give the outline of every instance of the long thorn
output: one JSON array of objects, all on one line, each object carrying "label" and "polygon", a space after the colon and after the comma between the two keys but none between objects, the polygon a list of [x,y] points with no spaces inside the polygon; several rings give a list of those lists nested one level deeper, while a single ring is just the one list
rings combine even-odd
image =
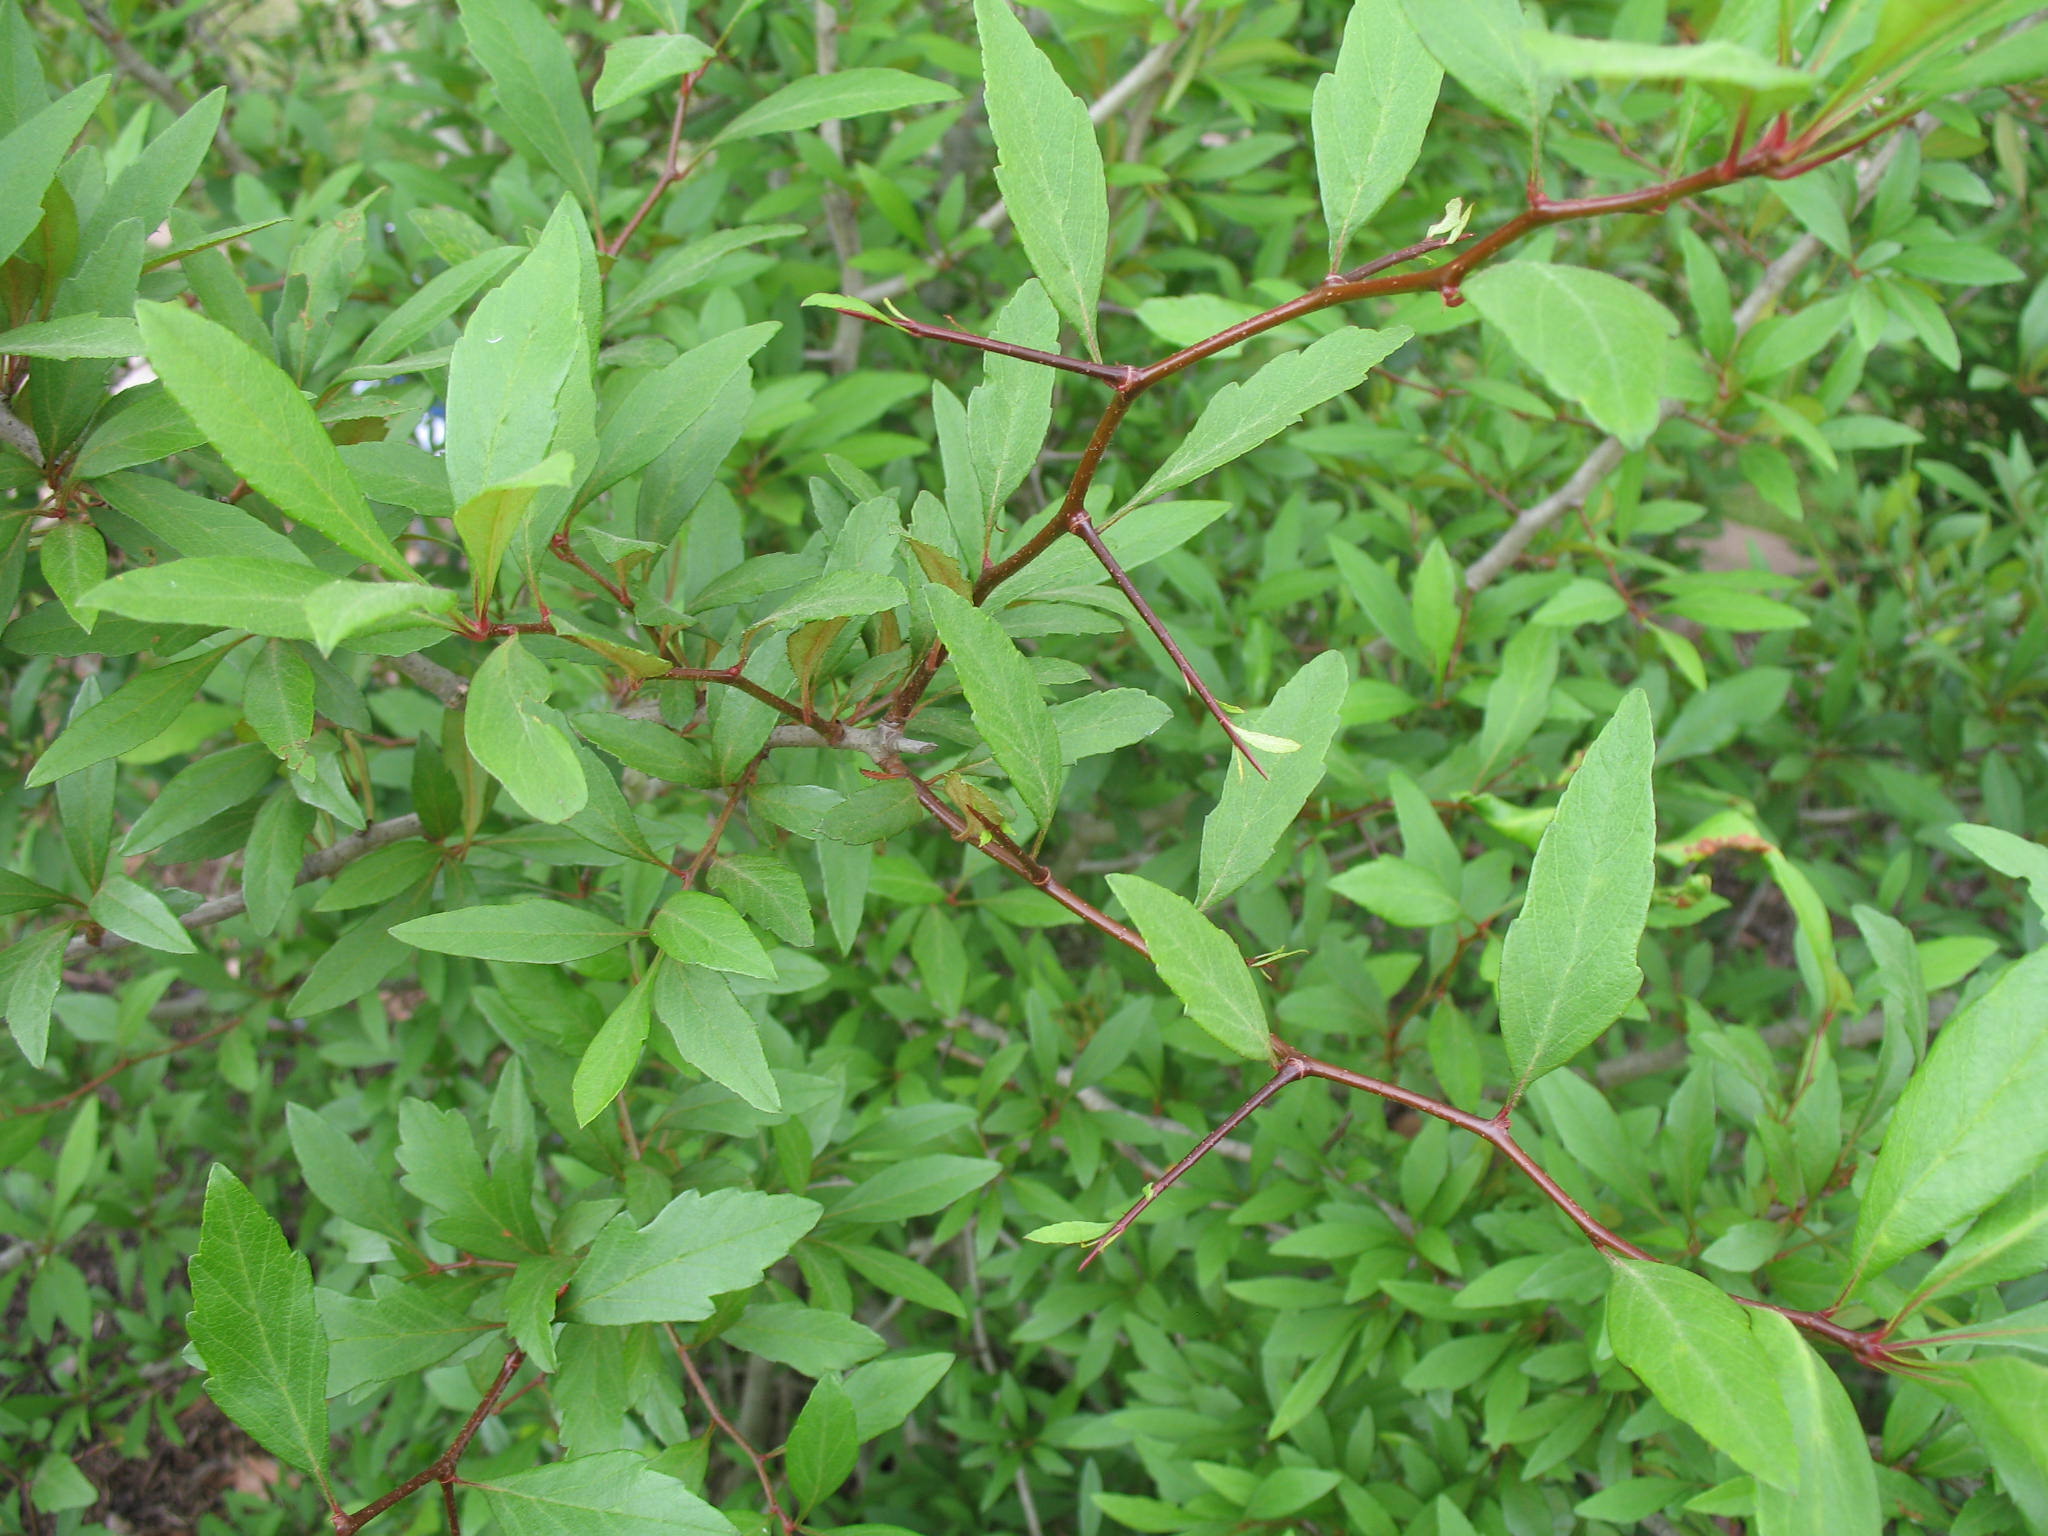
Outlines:
[{"label": "long thorn", "polygon": [[1308,1075],[1302,1060],[1290,1054],[1283,1059],[1274,1076],[1253,1093],[1245,1102],[1198,1143],[1194,1149],[1152,1183],[1144,1195],[1098,1239],[1090,1247],[1078,1268],[1084,1269],[1124,1233],[1141,1214],[1242,1122],[1272,1099],[1282,1088]]},{"label": "long thorn", "polygon": [[1131,603],[1150,631],[1166,650],[1187,683],[1203,702],[1236,749],[1262,778],[1269,777],[1257,757],[1228,718],[1221,704],[1199,675],[1161,621],[1147,603],[1109,549],[1085,512],[1077,512],[1069,519],[1069,526],[1088,546],[1114,582]]}]

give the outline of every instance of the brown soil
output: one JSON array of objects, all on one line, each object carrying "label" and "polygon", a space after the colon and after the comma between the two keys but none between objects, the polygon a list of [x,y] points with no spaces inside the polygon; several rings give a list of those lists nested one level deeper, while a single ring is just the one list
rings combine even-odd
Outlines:
[{"label": "brown soil", "polygon": [[260,1495],[279,1478],[279,1465],[203,1396],[177,1417],[184,1444],[176,1445],[158,1430],[142,1456],[127,1460],[111,1445],[97,1446],[79,1458],[80,1469],[102,1493],[102,1499],[85,1516],[124,1536],[182,1536],[197,1529],[202,1516],[225,1512],[225,1496],[232,1491]]}]

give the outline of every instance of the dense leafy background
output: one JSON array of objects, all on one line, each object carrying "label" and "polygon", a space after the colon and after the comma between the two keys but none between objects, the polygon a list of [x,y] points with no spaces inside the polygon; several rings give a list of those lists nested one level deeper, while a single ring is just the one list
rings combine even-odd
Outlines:
[{"label": "dense leafy background", "polygon": [[[980,612],[946,590],[1059,499],[1104,387],[802,306],[821,290],[892,299],[913,317],[1118,362],[1159,357],[1419,238],[1454,197],[1491,228],[1520,208],[1537,123],[1552,196],[1632,189],[1713,162],[1742,101],[1827,109],[1773,62],[1780,7],[1583,2],[1538,8],[1554,35],[1527,42],[1510,0],[1163,7],[1063,0],[1016,24],[1000,3],[0,7],[0,1525],[298,1531],[426,1469],[526,1354],[461,1463],[463,1529],[768,1530],[760,1488],[706,1395],[768,1462],[782,1506],[817,1529],[1419,1532],[2048,1530],[2048,1377],[2038,1310],[1988,1339],[1928,1348],[1939,1372],[1816,1356],[1775,1314],[1752,1323],[1722,1292],[1910,1336],[2048,1305],[2041,1030],[2048,496],[2032,444],[2048,375],[2040,29],[1961,46],[2026,6],[1784,6],[1789,55],[1869,86],[1902,48],[1930,109],[1864,153],[1785,181],[1538,233],[1465,284],[1293,321],[1140,397],[1089,504],[1208,683],[1263,737],[1298,743],[1259,781],[1071,538]],[[1600,1222],[1690,1269],[1615,1267],[1480,1141],[1380,1100],[1298,1085],[1280,1094],[1086,1272],[1041,1227],[1108,1221],[1259,1081],[1269,1016],[1294,1045],[1489,1113],[1521,1081],[1517,1140]],[[779,717],[725,678],[816,701],[880,699],[936,631],[955,656],[910,724],[952,835],[858,751],[765,749]],[[1144,931],[1158,970],[992,862],[976,843],[1005,820],[1060,881]],[[1612,849],[1658,843],[1647,935],[1564,967],[1565,993],[1512,958],[1640,924],[1635,878],[1601,881]],[[1506,944],[1533,852],[1581,758],[1587,821],[1558,814],[1552,901]],[[1642,45],[1711,38],[1733,50],[1662,84]],[[431,1487],[380,1518],[429,1531],[444,1517]],[[1500,544],[1519,513],[1549,507],[1527,548]]]}]

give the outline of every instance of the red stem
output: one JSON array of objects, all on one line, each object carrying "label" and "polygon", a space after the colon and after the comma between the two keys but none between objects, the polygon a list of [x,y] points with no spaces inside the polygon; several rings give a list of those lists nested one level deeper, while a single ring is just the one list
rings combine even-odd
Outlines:
[{"label": "red stem", "polygon": [[515,1348],[507,1356],[494,1382],[448,1448],[427,1468],[402,1483],[352,1515],[338,1508],[331,1510],[331,1522],[338,1536],[352,1536],[371,1520],[429,1482],[452,1483],[461,1457],[482,1424],[496,1408],[507,1387],[525,1361],[525,1352]]}]

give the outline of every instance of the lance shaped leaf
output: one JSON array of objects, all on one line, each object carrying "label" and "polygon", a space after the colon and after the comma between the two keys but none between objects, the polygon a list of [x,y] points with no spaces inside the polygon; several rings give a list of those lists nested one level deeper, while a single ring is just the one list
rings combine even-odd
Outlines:
[{"label": "lance shaped leaf", "polygon": [[71,145],[105,95],[112,76],[102,74],[36,112],[0,140],[0,262],[10,258],[44,218],[43,198]]},{"label": "lance shaped leaf", "polygon": [[624,1215],[615,1217],[598,1235],[567,1297],[567,1313],[573,1320],[602,1325],[698,1320],[711,1316],[714,1297],[755,1284],[768,1266],[783,1258],[817,1221],[821,1209],[814,1201],[729,1188],[706,1195],[692,1190],[679,1195],[643,1228]]},{"label": "lance shaped leaf", "polygon": [[310,640],[313,636],[305,599],[334,578],[312,566],[256,557],[202,556],[132,570],[93,587],[84,600],[103,611],[142,621],[209,624],[282,639]]},{"label": "lance shaped leaf", "polygon": [[1799,1452],[1771,1362],[1753,1334],[1747,1311],[1707,1280],[1675,1267],[1644,1261],[1616,1260],[1606,1311],[1609,1336],[1616,1356],[1642,1379],[1663,1406],[1763,1483],[1788,1491],[1799,1489]]},{"label": "lance shaped leaf", "polygon": [[1631,81],[1668,79],[1692,82],[1749,98],[1753,113],[1770,113],[1812,95],[1820,85],[1816,75],[1778,63],[1738,43],[1721,38],[1688,45],[1661,45],[1530,31],[1524,34],[1523,48],[1546,75]]},{"label": "lance shaped leaf", "polygon": [[1654,750],[1647,697],[1639,690],[1629,694],[1583,758],[1538,846],[1524,905],[1504,940],[1498,984],[1501,1027],[1517,1096],[1529,1082],[1569,1060],[1610,1026],[1637,993],[1643,977],[1635,959],[1653,885],[1655,818],[1649,777]]},{"label": "lance shaped leaf", "polygon": [[804,77],[778,89],[734,118],[716,137],[713,143],[812,128],[826,121],[958,99],[958,92],[949,85],[896,69],[867,67]]},{"label": "lance shaped leaf", "polygon": [[578,1126],[585,1126],[612,1103],[630,1080],[641,1059],[652,1020],[651,978],[644,978],[630,989],[585,1049],[573,1076],[571,1100]]},{"label": "lance shaped leaf", "polygon": [[1329,268],[1337,271],[1354,232],[1368,222],[1402,184],[1415,164],[1438,97],[1443,72],[1421,42],[1397,0],[1356,0],[1346,23],[1335,71],[1319,80],[1313,96],[1312,121],[1318,183],[1329,236]]},{"label": "lance shaped leaf", "polygon": [[1957,1408],[1998,1472],[2004,1492],[2022,1512],[2030,1530],[2048,1531],[2048,1365],[2009,1356],[1971,1359],[1946,1380],[1937,1380],[1931,1386]]},{"label": "lance shaped leaf", "polygon": [[135,308],[148,359],[179,406],[240,476],[287,515],[345,550],[395,576],[408,579],[414,574],[373,518],[368,505],[307,400],[283,371],[230,331],[180,304],[141,303]]},{"label": "lance shaped leaf", "polygon": [[1451,76],[1483,102],[1535,133],[1554,93],[1554,84],[1537,65],[1526,44],[1528,25],[1520,0],[1401,0],[1407,16],[1427,48]]},{"label": "lance shaped leaf", "polygon": [[490,75],[502,109],[491,121],[522,153],[551,167],[587,208],[597,206],[597,140],[565,35],[529,0],[460,0],[458,7],[471,50]]},{"label": "lance shaped leaf", "polygon": [[328,1340],[316,1311],[309,1264],[288,1248],[282,1230],[231,1171],[216,1163],[208,1176],[199,1248],[189,1264],[193,1307],[188,1319],[189,1334],[206,1362],[208,1392],[224,1412],[278,1458],[316,1477],[325,1487],[329,1436],[325,1387],[328,1371]]},{"label": "lance shaped leaf", "polygon": [[976,726],[1041,828],[1051,823],[1065,773],[1058,730],[1025,658],[994,617],[941,584],[931,584],[924,589],[934,622],[951,655]]},{"label": "lance shaped leaf", "polygon": [[194,692],[227,652],[221,648],[134,675],[115,692],[75,718],[29,772],[26,787],[38,787],[142,745],[168,728],[190,702]]},{"label": "lance shaped leaf", "polygon": [[1945,1024],[1899,1098],[1862,1204],[1851,1248],[1851,1273],[1860,1278],[1874,1276],[1996,1202],[2048,1157],[2048,1117],[2040,1110],[2048,1095],[2048,1032],[2041,1028],[2042,1009],[2048,1002],[2048,950],[2041,950],[2012,966],[1990,988]]},{"label": "lance shaped leaf", "polygon": [[1679,329],[1676,317],[1653,297],[1620,278],[1593,269],[1517,260],[1481,271],[1464,284],[1464,291],[1486,321],[1500,330],[1518,356],[1555,392],[1582,405],[1592,420],[1631,447],[1640,447],[1660,423],[1669,339]]},{"label": "lance shaped leaf", "polygon": [[1070,91],[1005,0],[975,0],[988,117],[998,153],[997,180],[1024,249],[1054,305],[1082,335],[1090,355],[1099,357],[1097,311],[1106,257],[1108,220],[1106,184],[1100,148],[1086,106]]},{"label": "lance shaped leaf", "polygon": [[1245,722],[1262,733],[1297,743],[1298,750],[1271,756],[1265,776],[1228,774],[1221,798],[1204,823],[1198,884],[1200,907],[1209,908],[1239,887],[1265,863],[1323,776],[1325,757],[1351,677],[1343,654],[1333,650],[1320,653],[1282,687],[1267,708]]},{"label": "lance shaped leaf", "polygon": [[1405,326],[1372,331],[1350,326],[1328,334],[1307,347],[1271,360],[1247,381],[1225,385],[1213,395],[1191,432],[1124,506],[1132,507],[1231,462],[1297,422],[1305,412],[1361,384],[1372,367],[1406,343],[1412,334]]},{"label": "lance shaped leaf", "polygon": [[[985,519],[992,521],[1038,460],[1050,421],[1054,371],[1041,365],[992,353],[984,357],[984,382],[973,390],[967,403],[968,437]],[[1057,348],[1058,315],[1037,278],[1024,283],[1003,309],[989,332],[994,338],[1044,351]]]},{"label": "lance shaped leaf", "polygon": [[1228,1049],[1250,1060],[1265,1060],[1271,1055],[1270,1034],[1255,982],[1234,942],[1186,899],[1138,876],[1112,873],[1108,880],[1143,935],[1157,970],[1197,1024]]},{"label": "lance shaped leaf", "polygon": [[[653,998],[654,1009],[668,1031],[677,1053],[684,1061],[755,1108],[770,1114],[782,1111],[780,1094],[760,1041],[760,1027],[736,997],[726,977],[702,965],[669,962],[656,968]],[[657,919],[657,942],[662,944],[662,928]]]},{"label": "lance shaped leaf", "polygon": [[594,107],[601,112],[700,67],[714,56],[714,49],[695,37],[673,32],[618,40],[606,49],[604,66],[592,98]]},{"label": "lance shaped leaf", "polygon": [[[1756,1489],[1758,1536],[1881,1536],[1884,1524],[1875,1469],[1858,1415],[1838,1376],[1781,1314],[1753,1310],[1748,1319],[1753,1337],[1769,1361],[1795,1436],[1799,1465],[1797,1494],[1760,1481]],[[1758,1396],[1768,1391],[1768,1383],[1758,1383]]]},{"label": "lance shaped leaf", "polygon": [[501,961],[551,964],[583,959],[616,948],[632,936],[632,932],[586,908],[547,898],[432,914],[400,923],[389,930],[393,937],[423,950]]}]

